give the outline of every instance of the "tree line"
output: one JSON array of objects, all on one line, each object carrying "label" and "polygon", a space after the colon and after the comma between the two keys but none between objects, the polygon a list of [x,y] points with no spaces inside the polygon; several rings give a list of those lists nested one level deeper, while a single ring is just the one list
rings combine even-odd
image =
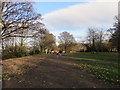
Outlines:
[{"label": "tree line", "polygon": [[[1,47],[2,55],[3,59],[15,57],[26,56],[30,54],[36,54],[42,52],[45,48],[49,48],[53,46],[55,43],[55,39],[54,35],[49,32],[45,27],[45,25],[40,21],[42,21],[41,14],[36,13],[33,8],[32,3],[28,2],[0,2],[0,27],[1,27],[0,31]],[[51,38],[48,38],[49,37]]]},{"label": "tree line", "polygon": [[87,48],[87,51],[94,52],[119,52],[120,54],[120,41],[119,43],[120,39],[120,21],[118,17],[116,15],[115,20],[115,24],[114,22],[113,27],[108,29],[109,30],[105,30],[94,28],[89,28],[88,30],[88,34],[87,39],[88,43],[85,44]]},{"label": "tree line", "polygon": [[[42,15],[38,13],[35,12],[31,2],[0,2],[0,29],[0,34],[1,50],[3,59],[9,58],[18,57],[36,54],[42,53],[46,50],[44,49],[48,49],[49,51],[58,49],[66,52],[75,51],[80,51],[82,47],[82,50],[90,52],[108,52],[115,51],[120,52],[120,22],[119,17],[116,17],[115,21],[116,20],[114,25],[112,26],[115,28],[111,28],[108,30],[106,30],[106,32],[109,32],[109,34],[105,34],[105,32],[105,31],[100,30],[99,30],[95,28],[89,28],[88,31],[88,35],[86,41],[85,39],[85,43],[80,43],[76,41],[73,35],[68,32],[63,32],[58,36],[59,42],[58,40],[59,45],[56,45],[56,37],[52,33],[51,34],[47,28],[46,28],[44,23],[42,23]],[[106,37],[106,36],[108,36],[107,40]]]}]

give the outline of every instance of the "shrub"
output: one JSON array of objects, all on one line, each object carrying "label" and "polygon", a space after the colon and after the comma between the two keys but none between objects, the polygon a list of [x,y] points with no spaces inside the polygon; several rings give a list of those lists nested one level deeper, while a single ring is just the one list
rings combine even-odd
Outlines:
[{"label": "shrub", "polygon": [[18,46],[16,51],[14,52],[16,52],[15,55],[17,57],[28,56],[29,54],[26,48],[26,47],[23,46],[21,47]]},{"label": "shrub", "polygon": [[28,53],[31,55],[37,54],[41,53],[41,51],[37,49],[33,49]]},{"label": "shrub", "polygon": [[5,59],[13,58],[17,57],[28,56],[29,54],[26,47],[24,46],[19,46],[15,45],[17,46],[10,46],[3,50],[2,54],[2,58]]}]

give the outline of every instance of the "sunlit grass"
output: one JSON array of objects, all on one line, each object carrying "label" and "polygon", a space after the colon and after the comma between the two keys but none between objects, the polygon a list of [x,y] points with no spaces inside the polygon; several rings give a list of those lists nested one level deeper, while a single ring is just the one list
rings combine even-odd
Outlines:
[{"label": "sunlit grass", "polygon": [[120,74],[119,71],[116,69],[117,70],[113,69],[109,69],[104,67],[100,67],[88,64],[84,64],[80,63],[78,64],[84,67],[84,68],[88,68],[90,70],[88,71],[96,75],[97,77],[105,80],[113,83],[118,84],[120,85],[120,76],[119,78]]},{"label": "sunlit grass", "polygon": [[[102,54],[98,54],[84,53],[76,53],[69,55],[71,59],[72,58],[73,60],[77,60],[80,61],[76,63],[78,64],[84,68],[86,68],[89,70],[87,71],[97,76],[97,78],[103,79],[112,83],[114,83],[120,85],[120,76],[119,78],[120,74],[120,63],[116,61],[113,60],[118,60],[118,59],[120,56],[114,55],[104,54],[106,55]],[[105,60],[110,59],[111,61],[111,59],[115,62],[107,61]]]}]

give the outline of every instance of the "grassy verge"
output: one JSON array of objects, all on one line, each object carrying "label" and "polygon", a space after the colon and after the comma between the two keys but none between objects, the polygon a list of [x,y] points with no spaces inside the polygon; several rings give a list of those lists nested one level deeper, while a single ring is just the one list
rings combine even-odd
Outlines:
[{"label": "grassy verge", "polygon": [[89,72],[97,76],[98,78],[103,79],[112,83],[114,83],[120,85],[120,76],[119,78],[120,74],[120,70],[119,72],[120,68],[120,63],[116,62],[118,61],[114,62],[108,61],[106,62],[107,59],[111,59],[114,60],[118,59],[119,56],[106,54],[99,54],[83,53],[77,53],[75,54],[76,53],[69,55],[70,57],[76,60],[78,60],[80,61],[76,63],[82,66],[82,67],[87,68]]}]

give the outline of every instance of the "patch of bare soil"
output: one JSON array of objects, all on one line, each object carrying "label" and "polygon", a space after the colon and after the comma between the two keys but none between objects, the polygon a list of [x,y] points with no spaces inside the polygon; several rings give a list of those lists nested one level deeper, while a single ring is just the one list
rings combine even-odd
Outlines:
[{"label": "patch of bare soil", "polygon": [[25,72],[31,68],[36,66],[38,62],[43,60],[44,58],[43,59],[42,55],[35,55],[33,56],[28,56],[20,58],[8,59],[3,61],[3,66],[2,70],[3,68],[3,73],[16,74],[20,74]]},{"label": "patch of bare soil", "polygon": [[[15,73],[19,71],[18,69],[22,68],[22,73],[18,74],[14,77],[8,80],[3,80],[3,88],[116,88],[120,86],[117,86],[96,78],[94,75],[90,74],[84,69],[78,65],[76,65],[74,60],[70,60],[69,58],[63,56],[49,55],[36,55],[34,56],[30,56],[16,59],[8,60],[4,61],[3,70],[4,74],[6,72],[11,73]],[[29,70],[28,66],[31,67]],[[28,68],[26,70],[25,67]]]}]

